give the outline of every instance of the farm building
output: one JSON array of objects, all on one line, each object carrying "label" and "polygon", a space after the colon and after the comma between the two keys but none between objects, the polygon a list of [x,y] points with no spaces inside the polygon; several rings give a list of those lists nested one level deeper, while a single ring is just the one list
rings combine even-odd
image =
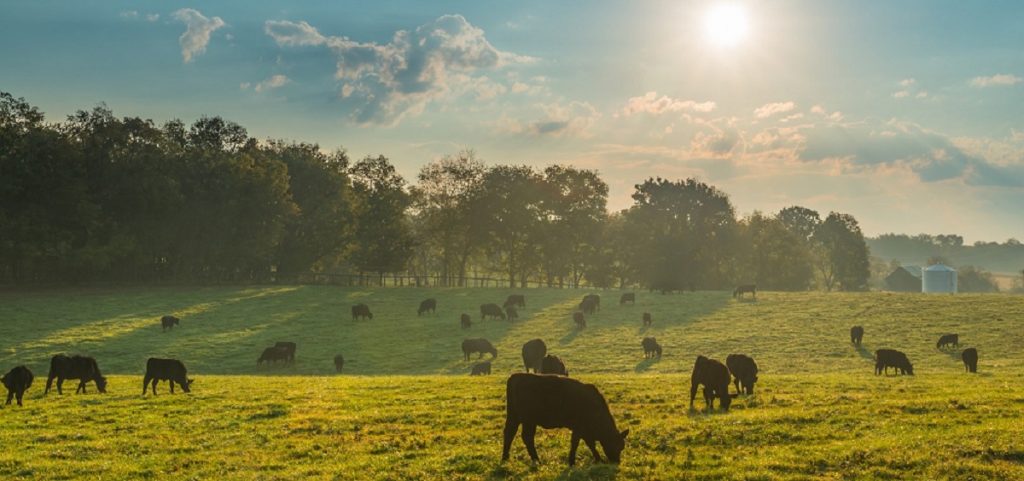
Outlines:
[{"label": "farm building", "polygon": [[935,264],[924,269],[922,277],[922,292],[931,293],[957,293],[957,274],[956,270],[948,266],[941,264]]},{"label": "farm building", "polygon": [[909,265],[907,266],[901,266],[897,268],[884,279],[888,290],[900,292],[922,292],[922,269],[918,266]]}]

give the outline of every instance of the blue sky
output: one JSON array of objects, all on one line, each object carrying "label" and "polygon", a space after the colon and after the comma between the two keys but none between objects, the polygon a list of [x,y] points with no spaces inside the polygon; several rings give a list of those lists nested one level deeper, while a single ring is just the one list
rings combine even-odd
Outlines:
[{"label": "blue sky", "polygon": [[[191,121],[202,115],[219,115],[244,125],[253,136],[318,142],[325,149],[344,147],[355,157],[383,153],[411,180],[424,162],[469,147],[488,163],[570,164],[599,170],[611,186],[611,208],[628,207],[633,184],[651,176],[698,177],[728,191],[740,213],[775,210],[793,204],[854,214],[868,234],[891,232],[961,233],[970,241],[1024,237],[1020,213],[1024,201],[1024,3],[1013,1],[763,1],[509,2],[190,2],[48,1],[6,2],[0,16],[0,89],[26,98],[55,120],[105,101],[118,115]],[[729,47],[716,44],[707,31],[707,13],[723,3],[736,5],[750,24],[746,36]]]}]

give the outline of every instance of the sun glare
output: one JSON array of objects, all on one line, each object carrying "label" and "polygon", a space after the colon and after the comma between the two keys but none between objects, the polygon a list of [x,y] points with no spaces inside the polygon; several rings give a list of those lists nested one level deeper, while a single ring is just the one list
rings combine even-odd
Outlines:
[{"label": "sun glare", "polygon": [[741,5],[729,3],[713,5],[706,13],[704,17],[704,30],[705,36],[710,43],[722,47],[733,47],[740,43],[747,37],[749,29],[749,21],[746,9]]}]

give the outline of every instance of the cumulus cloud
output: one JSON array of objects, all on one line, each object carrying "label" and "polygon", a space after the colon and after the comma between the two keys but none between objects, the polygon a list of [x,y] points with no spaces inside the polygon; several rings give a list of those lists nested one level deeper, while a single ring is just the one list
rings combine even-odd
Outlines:
[{"label": "cumulus cloud", "polygon": [[172,14],[176,20],[180,21],[186,25],[186,30],[179,38],[184,63],[190,63],[194,57],[204,53],[210,40],[210,35],[218,29],[223,27],[227,24],[219,17],[207,18],[198,11],[190,8],[184,8],[177,11]]},{"label": "cumulus cloud", "polygon": [[291,81],[286,75],[277,74],[255,84],[247,82],[241,84],[240,87],[242,90],[246,90],[250,88],[257,92],[279,88],[291,82]]},{"label": "cumulus cloud", "polygon": [[566,103],[556,102],[539,106],[544,113],[539,120],[525,121],[503,117],[496,122],[497,129],[500,133],[513,134],[524,134],[542,137],[577,137],[588,138],[592,136],[591,128],[600,119],[601,115],[594,106],[586,102],[571,101]]},{"label": "cumulus cloud", "polygon": [[970,81],[970,85],[974,87],[981,88],[996,86],[1011,86],[1024,81],[1021,77],[1010,74],[998,74],[990,76],[983,76],[975,77]]},{"label": "cumulus cloud", "polygon": [[120,18],[133,19],[140,17],[138,11],[133,10],[130,10],[126,11],[121,11],[119,14]]},{"label": "cumulus cloud", "polygon": [[265,32],[281,47],[326,47],[336,58],[335,78],[342,82],[341,97],[354,103],[354,119],[360,123],[395,124],[405,116],[420,113],[432,100],[468,89],[474,90],[480,99],[504,93],[505,86],[497,87],[482,79],[481,72],[497,69],[509,65],[530,62],[532,58],[498,50],[487,40],[482,29],[472,25],[462,15],[444,15],[413,30],[401,30],[395,33],[389,43],[361,42],[345,37],[323,35],[309,23],[283,20],[265,22]]},{"label": "cumulus cloud", "polygon": [[716,103],[712,101],[699,102],[691,100],[687,100],[675,99],[665,95],[658,97],[657,92],[651,91],[642,96],[633,97],[628,100],[626,105],[623,109],[622,113],[627,116],[642,113],[657,115],[665,113],[680,112],[699,112],[704,113],[713,111],[716,107]]},{"label": "cumulus cloud", "polygon": [[795,108],[795,103],[791,101],[786,102],[778,102],[766,104],[759,107],[754,110],[754,116],[759,119],[767,118],[777,114],[783,113],[791,111]]},{"label": "cumulus cloud", "polygon": [[912,78],[907,78],[898,82],[901,89],[893,93],[891,97],[898,99],[911,98],[924,99],[930,96],[928,92],[919,88],[916,79]]}]

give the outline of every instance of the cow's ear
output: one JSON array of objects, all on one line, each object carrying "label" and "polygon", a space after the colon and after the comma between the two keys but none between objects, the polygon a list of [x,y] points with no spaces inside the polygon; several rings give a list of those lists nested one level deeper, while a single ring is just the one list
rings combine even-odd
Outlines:
[{"label": "cow's ear", "polygon": [[625,430],[620,433],[622,439],[625,439],[628,435],[630,431],[629,429]]}]

